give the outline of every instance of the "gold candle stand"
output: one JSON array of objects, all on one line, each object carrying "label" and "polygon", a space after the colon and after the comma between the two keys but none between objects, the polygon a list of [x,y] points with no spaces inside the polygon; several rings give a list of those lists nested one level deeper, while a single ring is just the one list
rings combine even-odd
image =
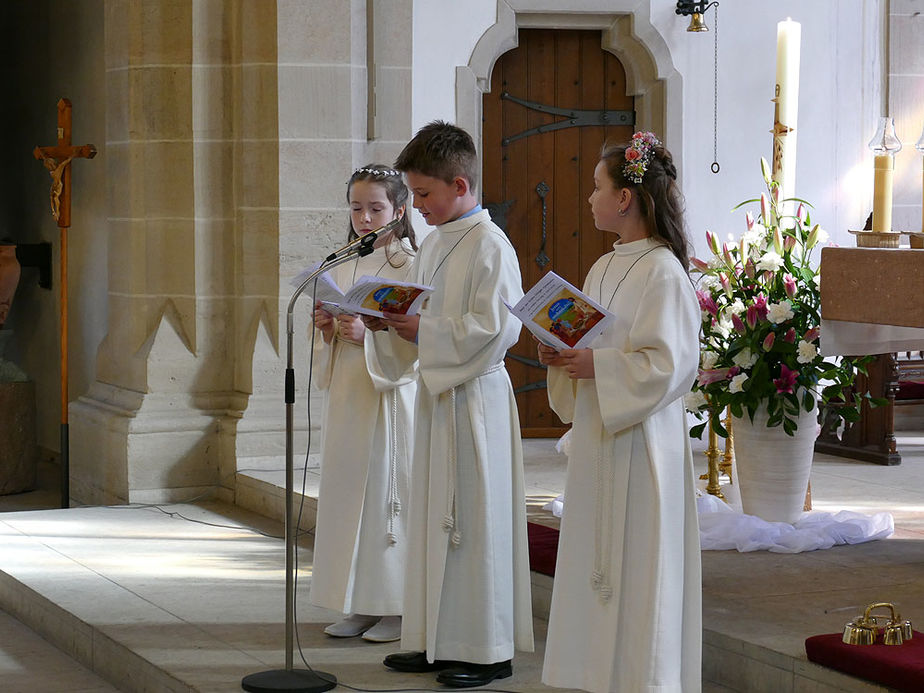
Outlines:
[{"label": "gold candle stand", "polygon": [[734,456],[734,437],[732,425],[732,414],[729,406],[726,411],[725,425],[728,435],[725,441],[725,446],[723,459],[719,466],[720,473],[728,476],[730,484],[732,481],[732,464]]},{"label": "gold candle stand", "polygon": [[726,500],[720,488],[719,479],[719,462],[720,452],[717,443],[717,435],[712,425],[712,417],[710,416],[708,427],[709,429],[709,444],[705,453],[707,460],[707,476],[708,480],[706,488],[706,492],[723,500]]}]

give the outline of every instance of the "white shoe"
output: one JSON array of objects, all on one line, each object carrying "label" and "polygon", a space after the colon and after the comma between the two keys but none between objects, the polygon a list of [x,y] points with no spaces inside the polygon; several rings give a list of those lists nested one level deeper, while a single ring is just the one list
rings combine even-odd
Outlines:
[{"label": "white shoe", "polygon": [[376,616],[370,616],[359,614],[351,614],[339,622],[329,625],[324,629],[324,633],[332,637],[345,638],[354,637],[363,634],[376,624],[380,617]]},{"label": "white shoe", "polygon": [[384,616],[372,627],[367,630],[363,635],[363,639],[372,642],[390,642],[400,640],[401,634],[401,616]]}]

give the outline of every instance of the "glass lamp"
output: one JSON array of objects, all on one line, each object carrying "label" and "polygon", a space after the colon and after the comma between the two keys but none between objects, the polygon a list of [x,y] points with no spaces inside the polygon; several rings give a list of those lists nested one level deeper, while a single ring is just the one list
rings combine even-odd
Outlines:
[{"label": "glass lamp", "polygon": [[894,166],[894,155],[901,149],[902,145],[895,133],[894,120],[889,117],[881,117],[878,126],[876,133],[868,146],[874,153],[874,189],[872,231],[877,232],[891,232],[892,192],[892,181]]}]

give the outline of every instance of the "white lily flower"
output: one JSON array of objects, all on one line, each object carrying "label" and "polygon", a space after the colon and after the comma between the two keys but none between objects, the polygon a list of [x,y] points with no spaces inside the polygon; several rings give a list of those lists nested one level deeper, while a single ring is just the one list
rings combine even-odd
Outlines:
[{"label": "white lily flower", "polygon": [[791,303],[788,301],[780,301],[782,302],[768,304],[768,318],[772,323],[779,324],[793,318],[794,314]]},{"label": "white lily flower", "polygon": [[810,363],[818,356],[818,348],[813,344],[800,339],[798,346],[798,352],[797,361],[803,364]]},{"label": "white lily flower", "polygon": [[745,348],[733,358],[733,363],[743,369],[750,368],[758,361],[758,354],[752,354],[748,348]]},{"label": "white lily flower", "polygon": [[734,393],[743,392],[743,385],[749,376],[745,373],[739,373],[732,378],[729,385],[729,392]]},{"label": "white lily flower", "polygon": [[757,264],[756,269],[760,272],[765,270],[774,272],[779,270],[783,265],[783,258],[777,253],[773,251],[768,251],[762,256]]},{"label": "white lily flower", "polygon": [[718,353],[711,351],[703,351],[701,354],[701,367],[706,370],[714,368],[717,362],[718,358]]}]

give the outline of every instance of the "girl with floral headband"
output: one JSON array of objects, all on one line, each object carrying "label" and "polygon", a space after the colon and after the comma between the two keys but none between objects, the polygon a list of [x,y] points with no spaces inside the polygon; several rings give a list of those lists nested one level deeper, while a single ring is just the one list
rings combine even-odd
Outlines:
[{"label": "girl with floral headband", "polygon": [[557,351],[540,343],[538,360],[548,367],[548,393],[551,406],[564,423],[573,423],[558,557],[542,679],[548,685],[599,692],[651,691],[692,693],[701,689],[701,584],[699,539],[692,460],[682,398],[697,375],[700,314],[696,296],[688,275],[688,242],[684,232],[683,205],[672,157],[652,133],[639,132],[625,145],[605,145],[594,173],[594,189],[589,201],[597,230],[615,235],[614,247],[591,267],[582,290],[617,316],[614,323],[586,349]]},{"label": "girl with floral headband", "polygon": [[[358,316],[342,313],[336,316],[318,302],[314,309],[316,383],[326,392],[321,453],[321,471],[310,603],[345,613],[344,619],[327,627],[324,632],[333,637],[362,637],[369,642],[396,641],[400,636],[406,550],[408,466],[411,455],[416,372],[408,371],[395,378],[381,373],[373,351],[364,346],[365,327]],[[346,191],[350,209],[348,240],[365,235],[395,219],[401,220],[394,230],[375,240],[373,253],[331,269],[332,278],[343,292],[358,279],[366,274],[404,281],[411,270],[417,246],[407,213],[408,190],[398,170],[372,163],[353,172]]]}]

